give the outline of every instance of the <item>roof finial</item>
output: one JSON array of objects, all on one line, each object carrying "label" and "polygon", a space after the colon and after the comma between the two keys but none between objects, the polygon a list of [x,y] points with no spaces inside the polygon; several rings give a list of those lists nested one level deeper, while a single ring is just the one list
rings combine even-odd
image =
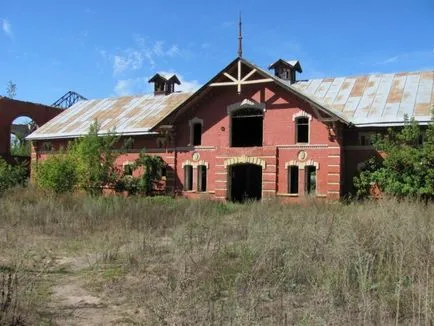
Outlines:
[{"label": "roof finial", "polygon": [[242,58],[242,24],[241,17],[241,13],[240,11],[239,20],[239,27],[238,44],[238,57],[241,58]]}]

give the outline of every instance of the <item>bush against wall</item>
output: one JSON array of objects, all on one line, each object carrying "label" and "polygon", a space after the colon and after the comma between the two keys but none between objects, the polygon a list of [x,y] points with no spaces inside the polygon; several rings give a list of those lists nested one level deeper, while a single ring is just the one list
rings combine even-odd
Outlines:
[{"label": "bush against wall", "polygon": [[2,158],[0,158],[0,193],[10,188],[15,186],[20,185],[24,186],[27,182],[28,176],[28,168],[23,164],[19,164],[13,165],[9,164]]},{"label": "bush against wall", "polygon": [[434,123],[430,123],[425,129],[419,125],[413,120],[405,120],[405,126],[398,131],[389,129],[387,135],[383,136],[377,136],[374,142],[374,146],[377,150],[386,153],[383,161],[372,159],[367,162],[366,167],[354,180],[358,195],[364,196],[368,194],[373,184],[377,184],[382,191],[395,196],[404,197],[416,197],[427,200],[434,198]]},{"label": "bush against wall", "polygon": [[164,165],[164,161],[158,156],[153,156],[142,153],[131,167],[133,171],[138,170],[140,177],[135,177],[127,175],[116,167],[115,161],[122,151],[115,149],[120,139],[112,133],[103,136],[98,134],[100,127],[96,121],[91,125],[87,135],[72,142],[66,151],[51,156],[37,165],[36,182],[42,188],[57,193],[67,192],[76,189],[81,189],[91,194],[97,194],[102,192],[104,186],[114,187],[118,191],[126,190],[131,194],[139,193],[149,195],[153,192],[154,184],[161,178],[160,173],[161,169]]},{"label": "bush against wall", "polygon": [[77,182],[77,168],[74,161],[71,160],[68,154],[59,154],[53,155],[40,164],[36,168],[36,179],[37,183],[42,189],[57,193],[65,193],[73,190]]},{"label": "bush against wall", "polygon": [[77,181],[78,187],[85,190],[90,193],[97,193],[101,192],[103,186],[114,183],[118,176],[118,172],[115,166],[115,159],[119,156],[119,152],[114,151],[116,144],[120,138],[111,133],[103,136],[99,135],[100,126],[96,120],[90,127],[88,134],[84,137],[75,140],[69,147],[67,152],[70,160],[74,163],[76,169]]}]

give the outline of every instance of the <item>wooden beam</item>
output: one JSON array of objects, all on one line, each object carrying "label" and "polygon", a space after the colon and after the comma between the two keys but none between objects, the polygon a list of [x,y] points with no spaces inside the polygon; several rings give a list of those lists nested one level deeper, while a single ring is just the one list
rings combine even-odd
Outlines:
[{"label": "wooden beam", "polygon": [[264,83],[269,82],[273,82],[273,79],[268,78],[266,79],[250,80],[246,81],[242,81],[241,84],[244,85],[251,84]]},{"label": "wooden beam", "polygon": [[243,81],[245,81],[254,74],[257,70],[258,69],[254,69],[251,71],[245,76],[244,77],[242,80]]},{"label": "wooden beam", "polygon": [[[241,81],[241,60],[238,60],[238,81]],[[237,91],[239,95],[241,92],[241,83],[238,83],[237,87]]]},{"label": "wooden beam", "polygon": [[229,86],[238,85],[238,82],[216,82],[218,83],[213,83],[209,85],[211,86]]},{"label": "wooden beam", "polygon": [[235,82],[238,82],[236,78],[235,78],[229,74],[225,72],[224,71],[224,75],[228,78]]}]

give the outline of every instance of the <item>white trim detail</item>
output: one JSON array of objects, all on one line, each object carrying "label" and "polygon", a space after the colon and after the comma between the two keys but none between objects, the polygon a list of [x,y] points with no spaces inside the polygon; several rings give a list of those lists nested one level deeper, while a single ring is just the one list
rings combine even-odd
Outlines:
[{"label": "white trim detail", "polygon": [[242,79],[241,75],[241,71],[242,67],[241,62],[241,58],[237,63],[237,76],[236,78],[226,72],[223,72],[223,75],[231,81],[227,82],[218,82],[212,83],[208,86],[214,87],[219,86],[236,86],[238,94],[240,94],[242,89],[242,85],[256,84],[259,83],[273,82],[273,78],[267,78],[248,80],[251,77],[257,72],[257,68],[252,68]]},{"label": "white trim detail", "polygon": [[202,160],[196,161],[187,160],[182,163],[182,168],[183,168],[187,165],[191,165],[193,169],[194,169],[201,165],[206,167],[208,170],[209,166],[208,162]]},{"label": "white trim detail", "polygon": [[299,118],[304,117],[309,119],[310,122],[312,120],[312,116],[306,112],[301,110],[296,113],[294,115],[293,113],[292,120],[293,121],[295,122],[297,118]]},{"label": "white trim detail", "polygon": [[265,113],[266,109],[265,103],[259,103],[250,99],[244,99],[243,101],[232,104],[228,106],[227,107],[227,111],[228,115],[229,115],[235,111],[245,108],[256,108],[261,110]]},{"label": "white trim detail", "polygon": [[262,159],[257,157],[249,157],[244,155],[242,156],[229,158],[224,161],[224,167],[226,168],[229,166],[239,164],[247,164],[245,163],[251,164],[258,165],[262,167],[264,169],[266,168],[266,164],[265,160]]},{"label": "white trim detail", "polygon": [[288,167],[293,166],[298,166],[300,170],[304,170],[306,166],[314,166],[318,171],[320,168],[320,167],[319,163],[314,161],[310,159],[305,162],[300,162],[296,160],[292,160],[288,162],[285,163],[285,169],[288,169]]}]

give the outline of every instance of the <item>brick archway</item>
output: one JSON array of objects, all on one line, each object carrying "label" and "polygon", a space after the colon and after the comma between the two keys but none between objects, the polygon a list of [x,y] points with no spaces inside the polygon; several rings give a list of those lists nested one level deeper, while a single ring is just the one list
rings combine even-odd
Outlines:
[{"label": "brick archway", "polygon": [[225,160],[224,163],[224,167],[226,168],[229,166],[239,164],[252,164],[261,166],[263,170],[264,168],[265,170],[266,166],[265,160],[262,159],[257,157],[241,156],[237,157],[233,157]]},{"label": "brick archway", "polygon": [[38,127],[40,127],[63,111],[62,109],[52,107],[40,104],[16,100],[5,97],[0,97],[0,156],[7,158],[10,158],[10,136],[12,123],[16,118],[24,116],[32,119]]}]

